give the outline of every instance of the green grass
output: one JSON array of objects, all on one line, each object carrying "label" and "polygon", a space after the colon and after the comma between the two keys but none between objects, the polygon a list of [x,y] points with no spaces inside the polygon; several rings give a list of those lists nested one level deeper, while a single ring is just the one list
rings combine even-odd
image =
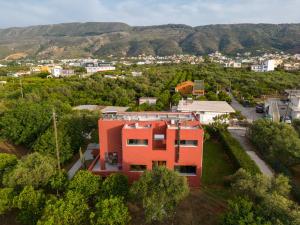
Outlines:
[{"label": "green grass", "polygon": [[218,141],[211,139],[207,140],[204,144],[203,163],[203,171],[201,181],[202,179],[202,184],[206,186],[223,186],[224,177],[225,177],[232,174],[236,171],[236,169],[227,154],[223,146]]}]

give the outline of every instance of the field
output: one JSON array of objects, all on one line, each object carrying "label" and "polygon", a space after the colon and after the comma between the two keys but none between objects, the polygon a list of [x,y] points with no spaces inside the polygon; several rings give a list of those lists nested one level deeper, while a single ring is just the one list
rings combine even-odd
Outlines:
[{"label": "field", "polygon": [[[235,169],[232,165],[222,146],[218,141],[212,140],[208,140],[205,144],[204,149],[202,187],[199,189],[193,189],[185,200],[181,202],[177,209],[174,217],[168,221],[164,221],[161,225],[192,225],[196,224],[207,225],[215,225],[219,224],[220,216],[226,209],[226,204],[227,200],[231,195],[230,190],[223,185],[224,176],[225,177],[234,173]],[[129,207],[132,214],[132,225],[138,225],[145,224],[144,222],[142,210],[135,206],[131,205]]]}]

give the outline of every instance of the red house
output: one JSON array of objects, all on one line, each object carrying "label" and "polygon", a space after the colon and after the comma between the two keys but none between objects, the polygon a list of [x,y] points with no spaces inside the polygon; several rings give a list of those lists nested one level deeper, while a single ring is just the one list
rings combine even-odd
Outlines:
[{"label": "red house", "polygon": [[202,170],[203,142],[204,132],[202,127],[196,116],[191,113],[152,112],[126,112],[113,115],[107,115],[99,120],[99,141],[100,145],[99,154],[89,168],[93,173],[105,176],[115,172],[121,172],[127,176],[131,182],[137,179],[146,170],[150,170],[155,166],[160,165],[179,172],[182,175],[187,177],[190,186],[195,187],[199,187]]}]

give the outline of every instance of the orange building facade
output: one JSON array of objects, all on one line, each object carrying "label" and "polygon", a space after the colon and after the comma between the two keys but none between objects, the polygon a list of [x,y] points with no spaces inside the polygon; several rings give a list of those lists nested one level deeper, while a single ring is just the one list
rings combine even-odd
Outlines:
[{"label": "orange building facade", "polygon": [[145,170],[151,170],[156,166],[166,166],[168,169],[177,171],[181,175],[187,177],[190,187],[199,187],[202,171],[203,141],[204,133],[203,129],[196,116],[191,113],[148,112],[127,112],[100,119],[98,123],[99,125],[99,146],[100,144],[99,154],[89,168],[93,173],[105,176],[116,172],[120,172],[128,176],[130,182],[137,180]]}]

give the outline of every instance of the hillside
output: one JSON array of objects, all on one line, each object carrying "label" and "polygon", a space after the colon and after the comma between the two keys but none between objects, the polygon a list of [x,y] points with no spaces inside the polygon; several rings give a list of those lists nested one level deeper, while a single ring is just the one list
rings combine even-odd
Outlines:
[{"label": "hillside", "polygon": [[127,55],[132,56],[141,54],[166,55],[170,55],[180,53],[185,53],[201,55],[216,51],[220,51],[229,54],[240,52],[260,50],[278,50],[293,53],[300,53],[300,24],[246,24],[224,25],[213,25],[193,27],[185,25],[167,25],[155,26],[135,27],[122,23],[110,23],[90,22],[88,23],[69,23],[63,24],[35,26],[20,28],[14,28],[0,29],[0,59],[17,55],[29,57],[44,58],[64,58],[111,55]]}]

